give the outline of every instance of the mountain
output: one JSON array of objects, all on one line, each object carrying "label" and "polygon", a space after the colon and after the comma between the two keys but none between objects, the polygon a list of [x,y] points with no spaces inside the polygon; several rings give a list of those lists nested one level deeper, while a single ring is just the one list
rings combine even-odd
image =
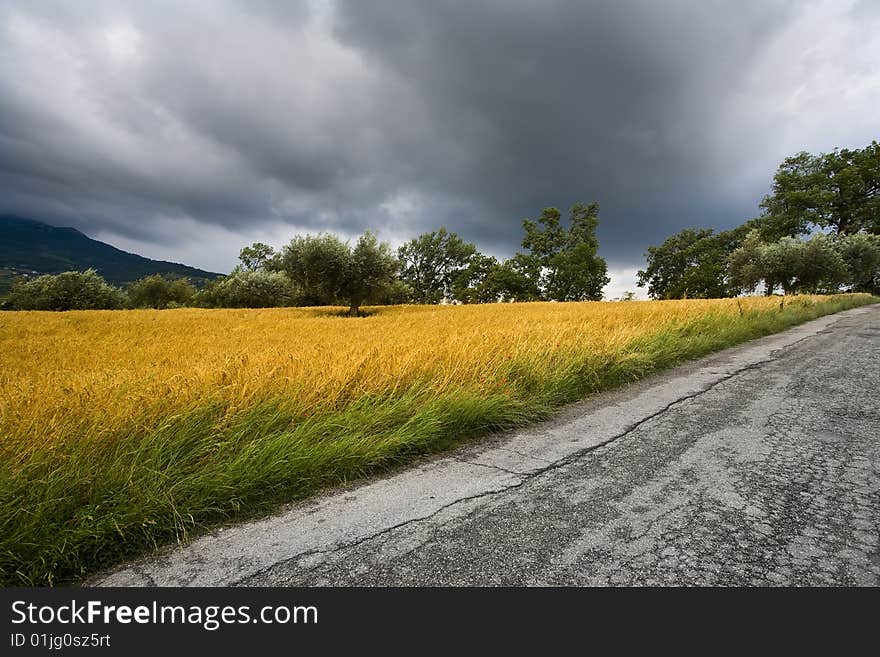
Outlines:
[{"label": "mountain", "polygon": [[6,287],[12,273],[38,274],[59,273],[64,271],[94,269],[111,284],[121,285],[155,273],[186,277],[199,286],[221,275],[181,264],[151,259],[124,251],[89,237],[74,228],[52,226],[38,221],[8,215],[0,216],[0,286]]}]

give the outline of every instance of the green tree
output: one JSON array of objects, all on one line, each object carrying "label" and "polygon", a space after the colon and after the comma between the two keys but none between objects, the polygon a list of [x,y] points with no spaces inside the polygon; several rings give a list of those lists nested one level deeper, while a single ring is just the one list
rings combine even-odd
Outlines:
[{"label": "green tree", "polygon": [[570,211],[570,226],[566,236],[564,248],[551,260],[552,284],[548,286],[548,297],[560,301],[601,300],[603,288],[610,282],[605,261],[597,255],[598,241],[596,234],[598,223],[598,203],[584,204],[580,203],[573,206]]},{"label": "green tree", "polygon": [[377,301],[381,295],[394,287],[398,268],[398,262],[387,243],[380,243],[372,233],[367,232],[358,239],[353,249],[350,250],[339,295],[349,303],[349,316],[359,316],[361,305]]},{"label": "green tree", "polygon": [[243,268],[249,271],[254,271],[269,268],[276,256],[274,249],[270,246],[260,242],[256,242],[251,245],[242,248],[239,254],[239,259]]},{"label": "green tree", "polygon": [[127,297],[121,290],[108,284],[92,269],[81,272],[72,271],[53,275],[44,275],[33,279],[15,280],[4,302],[4,308],[15,310],[48,310],[57,311],[103,309],[121,309],[127,305]]},{"label": "green tree", "polygon": [[197,294],[196,300],[199,305],[209,307],[238,308],[252,308],[281,307],[299,305],[300,296],[296,287],[286,273],[277,271],[238,269],[222,279],[212,282]]},{"label": "green tree", "polygon": [[763,242],[758,231],[752,231],[741,247],[732,252],[729,261],[730,280],[742,292],[753,292],[763,281],[766,294],[771,294],[780,286],[785,294],[802,293],[836,292],[850,278],[846,263],[836,247],[834,240],[823,234],[817,234],[807,241],[787,236],[770,243]]},{"label": "green tree", "polygon": [[396,305],[412,303],[414,292],[410,286],[397,277],[384,288],[376,292],[370,303],[377,305]]},{"label": "green tree", "polygon": [[[566,236],[565,231],[561,224],[561,213],[556,207],[549,207],[543,209],[537,221],[533,221],[525,218],[522,223],[525,234],[522,240],[522,246],[529,251],[528,256],[536,261],[538,267],[549,268],[553,258],[563,250],[566,244]],[[546,276],[551,277],[553,272],[548,272]]]},{"label": "green tree", "polygon": [[300,300],[303,305],[332,305],[340,302],[340,291],[348,276],[351,253],[350,247],[334,235],[321,233],[317,235],[296,236],[282,250],[280,256],[272,262],[273,269],[285,272],[300,291]]},{"label": "green tree", "polygon": [[476,303],[490,303],[498,300],[499,293],[491,283],[491,278],[493,274],[500,266],[496,258],[479,253],[475,253],[471,257],[467,266],[457,274],[452,287],[452,296],[456,301],[467,304]]},{"label": "green tree", "polygon": [[528,257],[520,254],[499,264],[496,258],[477,253],[472,258],[467,268],[460,273],[453,288],[453,298],[462,303],[492,303],[502,301],[533,301],[540,299],[540,292],[534,282],[534,272],[532,262]]},{"label": "green tree", "polygon": [[603,288],[611,281],[607,274],[607,266],[604,260],[596,255],[595,247],[582,243],[569,247],[555,257],[552,262],[552,285],[548,286],[546,293],[549,299],[560,301],[583,301],[587,300],[598,301],[603,298]]},{"label": "green tree", "polygon": [[[764,243],[759,232],[755,230],[749,233],[743,243],[731,253],[728,259],[728,272],[730,288],[737,293],[753,293],[764,279],[765,275],[762,259]],[[772,288],[768,288],[767,294],[772,293]]]},{"label": "green tree", "polygon": [[553,286],[555,273],[552,261],[565,247],[565,231],[561,224],[561,213],[556,207],[549,207],[543,209],[536,222],[525,218],[522,223],[525,234],[521,242],[522,247],[529,253],[516,253],[513,268],[529,278],[538,298],[548,299],[547,290]]},{"label": "green tree", "polygon": [[871,293],[880,296],[880,235],[855,234],[839,238],[836,242],[836,247],[846,266],[848,274],[848,282],[852,287],[853,291]]},{"label": "green tree", "polygon": [[795,291],[806,293],[832,293],[839,292],[841,285],[847,283],[849,276],[845,261],[836,247],[834,239],[824,234],[818,233],[808,240],[800,242],[796,248],[795,253],[796,272],[794,286]]},{"label": "green tree", "polygon": [[298,236],[284,247],[279,257],[273,261],[273,266],[284,272],[299,290],[301,303],[305,305],[333,305],[344,302],[349,305],[349,315],[359,316],[361,305],[376,302],[401,289],[396,285],[397,261],[387,243],[380,243],[372,233],[367,232],[359,238],[354,247],[329,234]]},{"label": "green tree", "polygon": [[415,303],[438,303],[442,300],[452,298],[456,279],[468,266],[471,259],[477,252],[474,244],[466,242],[455,233],[442,228],[437,231],[423,234],[409,241],[398,249],[401,279],[413,289]]},{"label": "green tree", "polygon": [[792,294],[796,288],[795,284],[800,263],[800,242],[797,238],[786,236],[774,242],[762,243],[759,248],[758,260],[762,271],[766,294],[772,294],[775,290],[777,285],[781,287],[784,294]]},{"label": "green tree", "polygon": [[513,301],[522,302],[540,300],[541,294],[536,282],[536,277],[534,265],[528,257],[518,254],[489,271],[483,284],[483,297],[495,301]]},{"label": "green tree", "polygon": [[531,262],[520,254],[501,263],[496,258],[477,253],[472,259],[468,267],[459,276],[453,289],[453,297],[456,301],[467,304],[524,301],[534,301],[540,299],[540,292],[535,285],[531,270]]},{"label": "green tree", "polygon": [[180,306],[188,305],[196,293],[195,287],[185,279],[179,278],[169,279],[157,273],[137,280],[129,284],[127,290],[131,305],[136,308],[146,308],[163,309],[169,307],[169,305]]},{"label": "green tree", "polygon": [[880,233],[880,144],[874,141],[863,149],[835,149],[831,152],[817,155],[802,152],[785,160],[776,172],[770,194],[762,201],[763,216],[758,223],[764,240],[772,241],[784,236],[794,236],[807,233],[817,227],[842,235],[854,234],[859,232]]},{"label": "green tree", "polygon": [[559,301],[598,300],[602,299],[602,289],[610,280],[607,276],[607,266],[604,260],[597,255],[598,241],[595,234],[598,223],[598,203],[585,204],[579,203],[571,208],[569,226],[567,230],[561,225],[561,214],[557,208],[545,208],[536,222],[527,219],[522,222],[525,234],[521,245],[530,252],[518,255],[519,270],[529,277],[542,298]]},{"label": "green tree", "polygon": [[669,237],[659,246],[650,246],[646,252],[647,266],[638,272],[638,287],[648,287],[648,295],[655,299],[698,298],[719,298],[731,296],[733,292],[727,280],[727,261],[733,250],[740,246],[745,236],[745,226],[733,230],[716,233],[711,229],[685,229]]}]

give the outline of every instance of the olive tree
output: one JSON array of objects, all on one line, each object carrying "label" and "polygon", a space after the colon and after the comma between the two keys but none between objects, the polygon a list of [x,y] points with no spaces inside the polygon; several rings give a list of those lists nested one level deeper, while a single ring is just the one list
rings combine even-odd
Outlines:
[{"label": "olive tree", "polygon": [[833,239],[823,234],[818,234],[806,241],[787,236],[773,242],[763,242],[758,231],[752,231],[742,245],[731,254],[728,263],[730,282],[741,292],[753,292],[763,281],[766,295],[772,294],[778,286],[786,294],[802,292],[808,293],[834,292],[850,278],[844,259],[839,252]]},{"label": "olive tree", "polygon": [[398,263],[387,243],[380,243],[372,233],[368,232],[360,237],[353,247],[330,234],[298,236],[283,248],[275,266],[285,273],[300,291],[302,303],[310,305],[332,305],[343,302],[349,306],[349,315],[358,317],[362,305],[379,300],[396,286]]},{"label": "olive tree", "polygon": [[880,235],[875,235],[860,233],[843,237],[837,240],[836,247],[846,265],[849,281],[853,291],[880,294]]}]

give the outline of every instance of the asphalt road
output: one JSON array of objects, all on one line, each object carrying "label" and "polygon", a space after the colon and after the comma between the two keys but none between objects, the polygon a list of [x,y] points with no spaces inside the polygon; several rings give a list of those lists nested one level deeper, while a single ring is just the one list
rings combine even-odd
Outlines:
[{"label": "asphalt road", "polygon": [[91,583],[114,585],[879,585],[880,577],[880,309],[879,305],[826,317],[782,333],[734,348],[563,410],[555,420],[418,464],[391,476],[289,507],[273,518],[224,529],[183,546],[99,576]]}]

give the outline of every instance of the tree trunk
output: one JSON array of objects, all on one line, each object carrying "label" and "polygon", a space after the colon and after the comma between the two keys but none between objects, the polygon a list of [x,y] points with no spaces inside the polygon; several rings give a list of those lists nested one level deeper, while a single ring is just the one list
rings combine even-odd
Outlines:
[{"label": "tree trunk", "polygon": [[360,301],[352,300],[350,304],[350,308],[348,314],[349,316],[354,317],[359,316],[360,312],[359,310],[360,306]]}]

